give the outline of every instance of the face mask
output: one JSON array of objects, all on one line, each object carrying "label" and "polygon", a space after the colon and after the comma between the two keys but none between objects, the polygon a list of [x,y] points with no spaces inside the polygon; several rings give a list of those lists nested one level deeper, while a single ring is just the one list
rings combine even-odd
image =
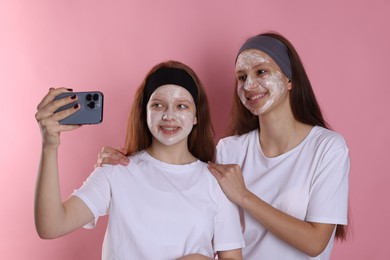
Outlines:
[{"label": "face mask", "polygon": [[152,94],[147,104],[147,123],[150,131],[155,139],[165,145],[173,145],[187,139],[192,130],[194,124],[196,124],[196,109],[194,101],[190,93],[182,87],[175,85],[164,85],[157,88]]},{"label": "face mask", "polygon": [[243,105],[255,115],[260,115],[270,109],[274,103],[287,89],[283,81],[283,75],[279,68],[272,60],[269,56],[262,52],[257,50],[247,50],[240,54],[236,63],[236,69],[238,84],[237,93]]}]

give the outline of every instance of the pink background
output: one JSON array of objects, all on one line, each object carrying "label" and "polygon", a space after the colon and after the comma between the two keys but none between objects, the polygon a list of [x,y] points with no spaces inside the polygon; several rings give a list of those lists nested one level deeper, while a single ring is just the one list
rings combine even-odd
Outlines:
[{"label": "pink background", "polygon": [[326,1],[264,1],[260,0],[248,1],[225,0],[215,1],[192,0],[136,1],[102,1],[0,0],[0,33],[1,139],[0,154],[2,170],[0,174],[1,210],[0,259],[99,259],[106,221],[99,222],[99,227],[93,230],[80,230],[57,240],[42,240],[35,234],[33,215],[33,196],[40,151],[40,133],[34,117],[37,104],[50,87],[65,86],[78,90],[99,90],[105,93],[106,101],[104,123],[98,126],[86,126],[78,131],[63,133],[60,157],[62,193],[65,198],[91,173],[98,152],[103,145],[123,146],[127,116],[134,92],[150,67],[163,60],[177,59],[193,67],[205,84],[210,98],[213,122],[219,138],[228,122],[233,83],[233,63],[237,49],[246,38],[267,30],[276,30],[291,40],[301,56],[327,120],[335,130],[343,134],[350,148],[352,166],[350,184],[351,233],[347,242],[335,246],[332,259],[389,259],[388,235],[390,230],[389,186],[390,106],[389,64],[390,52],[390,0]]}]

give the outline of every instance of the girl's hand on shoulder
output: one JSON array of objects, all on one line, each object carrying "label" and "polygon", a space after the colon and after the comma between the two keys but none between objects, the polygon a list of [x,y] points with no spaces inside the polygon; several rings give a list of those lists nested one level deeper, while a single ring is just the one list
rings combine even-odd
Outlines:
[{"label": "girl's hand on shoulder", "polygon": [[109,146],[105,146],[98,155],[98,159],[96,165],[95,163],[95,168],[99,167],[103,164],[107,164],[114,165],[120,164],[125,166],[129,164],[129,160],[126,155],[127,151],[123,148],[114,148]]},{"label": "girl's hand on shoulder", "polygon": [[63,106],[71,103],[78,99],[76,95],[56,100],[53,99],[59,94],[72,91],[71,89],[63,88],[50,88],[49,92],[43,98],[37,107],[37,111],[35,117],[39,125],[41,131],[42,137],[43,146],[53,148],[58,148],[60,141],[60,132],[65,131],[69,131],[81,127],[80,125],[60,125],[59,121],[76,112],[80,108],[77,105],[68,109],[55,113],[54,112],[58,109]]},{"label": "girl's hand on shoulder", "polygon": [[208,168],[211,173],[216,179],[221,187],[226,196],[235,204],[240,205],[245,197],[251,193],[246,187],[242,174],[240,166],[236,164],[215,164],[209,161]]}]

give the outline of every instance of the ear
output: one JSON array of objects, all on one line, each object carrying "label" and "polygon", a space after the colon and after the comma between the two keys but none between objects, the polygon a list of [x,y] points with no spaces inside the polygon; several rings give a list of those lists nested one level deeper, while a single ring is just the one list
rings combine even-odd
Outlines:
[{"label": "ear", "polygon": [[288,79],[287,88],[289,90],[293,89],[292,88],[292,84],[291,80]]},{"label": "ear", "polygon": [[195,116],[193,120],[193,125],[197,125],[197,116]]}]

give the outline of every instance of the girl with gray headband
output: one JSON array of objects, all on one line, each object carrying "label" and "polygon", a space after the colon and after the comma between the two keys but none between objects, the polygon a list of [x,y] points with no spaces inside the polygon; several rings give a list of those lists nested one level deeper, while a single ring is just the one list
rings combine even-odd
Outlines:
[{"label": "girl with gray headband", "polygon": [[243,210],[242,224],[246,246],[243,252],[244,259],[330,259],[334,238],[345,239],[348,216],[348,180],[350,165],[348,148],[342,136],[329,129],[323,117],[309,80],[298,55],[289,41],[280,35],[272,33],[266,33],[248,39],[239,50],[236,60],[236,86],[229,137],[221,139],[217,146],[217,164],[210,164],[209,168],[220,184],[226,195]]}]

